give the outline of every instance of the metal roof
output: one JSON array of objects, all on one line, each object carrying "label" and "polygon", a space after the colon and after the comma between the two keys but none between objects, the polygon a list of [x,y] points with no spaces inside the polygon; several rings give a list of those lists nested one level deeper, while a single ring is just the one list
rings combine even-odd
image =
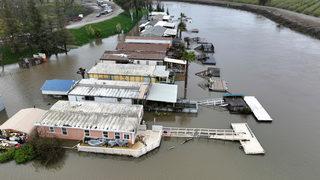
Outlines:
[{"label": "metal roof", "polygon": [[167,102],[172,103],[176,103],[177,101],[178,86],[177,85],[167,84],[153,83],[151,86],[147,99],[147,100],[154,101]]},{"label": "metal roof", "polygon": [[165,57],[167,58],[164,58],[164,62],[174,63],[177,64],[181,64],[185,65],[188,63],[184,60],[182,60],[169,58]]},{"label": "metal roof", "polygon": [[127,132],[136,129],[139,125],[142,118],[143,110],[143,105],[113,104],[106,103],[84,102],[78,102],[58,101],[41,119],[35,123],[38,126],[66,127],[85,129],[93,130],[110,131]]},{"label": "metal roof", "polygon": [[149,83],[121,81],[103,80],[91,79],[82,79],[70,92],[68,95],[92,96],[95,97],[111,97],[118,98],[139,99],[145,99],[145,95],[147,94],[149,87]]},{"label": "metal roof", "polygon": [[155,44],[166,44],[171,45],[172,41],[172,38],[164,37],[151,37],[135,36],[127,36],[125,39],[125,43],[138,43]]},{"label": "metal roof", "polygon": [[167,29],[167,28],[160,26],[156,26],[148,28],[141,32],[141,36],[156,36],[160,37],[164,35],[164,34]]},{"label": "metal roof", "polygon": [[161,52],[166,52],[170,45],[171,44],[156,44],[138,43],[119,43],[116,48],[117,50],[132,51],[140,52],[144,51]]},{"label": "metal roof", "polygon": [[155,77],[168,77],[170,72],[165,70],[165,66],[146,65],[126,64],[110,64],[102,62],[100,62],[89,70],[87,74],[96,74],[117,75],[138,76],[148,77],[146,76]]},{"label": "metal roof", "polygon": [[177,29],[166,29],[164,33],[164,36],[176,36],[177,34]]},{"label": "metal roof", "polygon": [[55,92],[58,94],[67,94],[72,87],[73,87],[76,82],[75,80],[68,80],[55,79],[51,80],[46,80],[42,87],[41,88],[41,92],[42,90],[43,94],[47,94],[46,92],[50,91],[50,95],[51,94]]}]

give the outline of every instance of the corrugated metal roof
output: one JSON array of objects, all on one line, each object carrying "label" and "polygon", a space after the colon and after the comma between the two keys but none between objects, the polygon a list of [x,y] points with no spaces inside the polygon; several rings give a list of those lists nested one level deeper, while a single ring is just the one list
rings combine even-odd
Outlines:
[{"label": "corrugated metal roof", "polygon": [[164,66],[145,65],[127,64],[111,64],[100,62],[89,70],[87,74],[96,74],[117,75],[122,75],[135,76],[139,76],[148,77],[146,76],[155,77],[168,77],[169,75],[169,71],[166,71]]},{"label": "corrugated metal roof", "polygon": [[80,102],[58,101],[40,120],[36,122],[37,127],[38,126],[70,127],[77,128],[94,130],[98,130],[125,131],[131,131],[138,127],[142,118],[143,110],[143,105],[131,105],[102,103],[88,102]]},{"label": "corrugated metal roof", "polygon": [[83,79],[77,84],[76,84],[74,88],[70,91],[69,95],[93,96],[96,97],[110,97],[119,98],[140,99],[145,99],[145,94],[147,94],[149,83],[121,81],[101,80],[93,79]]},{"label": "corrugated metal roof", "polygon": [[167,84],[153,83],[151,86],[147,99],[147,100],[154,101],[167,102],[174,103],[178,102],[177,101],[178,85]]},{"label": "corrugated metal roof", "polygon": [[[167,44],[156,44],[138,43],[119,43],[116,48],[117,50],[132,51],[145,51],[162,52],[166,52],[169,47],[169,45]],[[165,30],[164,30],[160,36],[162,36]],[[164,27],[156,26],[162,28]]]}]

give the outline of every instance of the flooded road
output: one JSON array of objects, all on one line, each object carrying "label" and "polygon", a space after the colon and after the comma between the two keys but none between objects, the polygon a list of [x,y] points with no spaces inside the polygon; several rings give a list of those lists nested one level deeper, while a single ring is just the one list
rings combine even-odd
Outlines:
[{"label": "flooded road", "polygon": [[[187,24],[188,28],[198,28],[200,31],[198,35],[214,43],[216,50],[215,59],[222,72],[222,77],[228,81],[230,92],[256,96],[274,120],[271,124],[257,123],[252,116],[232,115],[225,111],[207,108],[201,108],[197,116],[191,116],[187,114],[171,114],[167,116],[154,118],[156,123],[173,126],[221,128],[229,128],[231,122],[247,122],[266,151],[266,156],[248,156],[239,148],[239,144],[235,142],[196,140],[180,145],[182,139],[164,139],[160,148],[138,159],[124,157],[68,152],[63,162],[55,167],[48,169],[42,168],[33,163],[22,165],[17,165],[13,162],[0,165],[0,179],[138,179],[257,179],[261,180],[280,179],[318,179],[320,175],[319,169],[320,165],[320,124],[319,120],[320,108],[318,102],[320,91],[320,41],[292,31],[285,28],[279,28],[277,24],[263,17],[250,13],[242,11],[209,6],[169,2],[165,5],[169,8],[170,13],[177,16],[182,12],[193,19],[192,24]],[[49,109],[48,100],[41,95],[40,88],[45,79],[63,78],[68,79],[80,79],[76,72],[79,67],[89,68],[96,63],[99,58],[106,49],[113,49],[116,45],[117,37],[111,37],[103,40],[102,44],[98,45],[90,44],[71,51],[67,56],[52,57],[49,63],[26,70],[19,70],[14,66],[7,67],[5,75],[0,77],[0,93],[4,98],[7,109],[6,113],[1,113],[0,118],[2,122],[22,108],[34,106]],[[201,89],[198,84],[204,81],[193,74],[207,68],[194,62],[190,67],[188,87],[188,98],[195,99],[200,99],[222,96],[220,94]],[[151,126],[154,121],[153,113],[146,113],[145,118]],[[173,145],[177,147],[172,150],[167,150]],[[182,88],[179,96],[183,95]]]}]

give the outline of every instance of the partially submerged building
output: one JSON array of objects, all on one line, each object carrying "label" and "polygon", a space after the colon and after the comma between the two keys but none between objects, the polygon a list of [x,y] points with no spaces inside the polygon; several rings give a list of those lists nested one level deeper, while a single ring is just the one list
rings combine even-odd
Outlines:
[{"label": "partially submerged building", "polygon": [[88,74],[89,78],[92,78],[104,80],[112,80],[125,81],[148,82],[169,82],[169,71],[167,71],[165,66],[153,66],[145,65],[123,64],[112,64],[108,63],[100,62],[88,71]]},{"label": "partially submerged building", "polygon": [[59,101],[51,107],[43,116],[40,120],[35,123],[38,132],[40,136],[44,137],[64,139],[75,140],[83,140],[85,137],[90,138],[102,138],[110,140],[120,139],[121,140],[125,140],[134,145],[137,131],[143,116],[143,106],[141,105],[115,104],[90,102],[81,102]]},{"label": "partially submerged building", "polygon": [[105,51],[105,53],[101,56],[100,60],[104,62],[107,62],[117,64],[129,64],[129,63],[145,65],[163,65],[163,61],[166,56],[166,52],[151,52],[153,51],[148,52],[142,51],[144,52],[128,51]]},{"label": "partially submerged building", "polygon": [[149,90],[149,83],[141,82],[116,81],[108,80],[85,79],[80,80],[68,94],[69,101],[91,101],[102,102],[122,104],[143,104],[144,100],[145,100]]}]

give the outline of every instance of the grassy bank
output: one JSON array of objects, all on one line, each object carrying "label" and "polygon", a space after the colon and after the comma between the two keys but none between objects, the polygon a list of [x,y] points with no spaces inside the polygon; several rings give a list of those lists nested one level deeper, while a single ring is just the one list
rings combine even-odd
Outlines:
[{"label": "grassy bank", "polygon": [[101,33],[101,38],[105,38],[113,35],[118,34],[117,25],[120,24],[121,29],[125,32],[123,33],[129,32],[137,23],[142,17],[144,13],[145,12],[141,12],[137,15],[139,16],[134,17],[132,22],[132,20],[130,15],[128,12],[124,12],[119,15],[111,19],[101,22],[93,24],[87,25],[78,29],[71,29],[69,30],[73,36],[75,40],[75,45],[82,45],[88,43],[96,38],[88,32],[88,26],[90,26],[94,29],[98,29]]},{"label": "grassy bank", "polygon": [[[266,5],[270,6],[285,9],[296,12],[314,16],[319,17],[320,17],[320,1],[318,0],[272,0]],[[252,4],[258,4],[259,1],[257,0],[228,0],[228,1],[245,3]]]},{"label": "grassy bank", "polygon": [[[139,15],[134,17],[133,22],[130,15],[128,12],[124,12],[113,18],[105,21],[88,25],[85,26],[78,29],[71,29],[67,30],[72,34],[74,41],[74,45],[80,46],[84,44],[88,43],[95,39],[97,37],[91,36],[86,27],[90,26],[94,28],[99,30],[101,39],[102,38],[106,38],[110,36],[114,35],[118,33],[117,27],[115,27],[119,24],[124,33],[129,32],[139,21],[145,13],[144,11],[143,11],[138,14]],[[37,53],[36,51],[28,49],[26,49],[18,53],[13,53],[10,48],[6,47],[1,47],[0,51],[3,55],[4,59],[4,64],[10,64],[18,62],[20,58],[27,57],[31,57],[33,53]]]}]

